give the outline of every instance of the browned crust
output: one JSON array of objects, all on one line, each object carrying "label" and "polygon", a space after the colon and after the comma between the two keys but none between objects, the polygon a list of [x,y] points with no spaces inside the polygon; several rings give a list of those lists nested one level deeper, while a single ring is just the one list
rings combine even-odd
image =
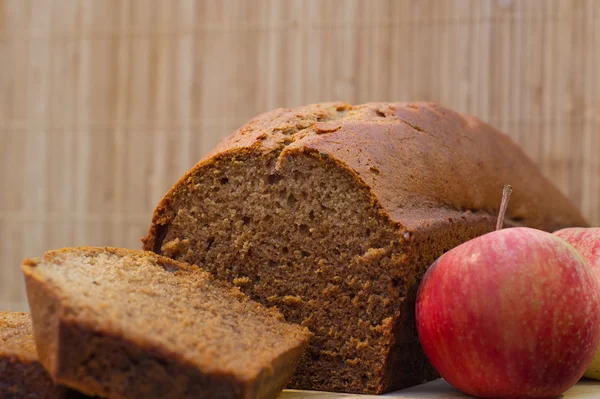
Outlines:
[{"label": "browned crust", "polygon": [[171,217],[169,205],[173,197],[181,190],[185,190],[186,183],[190,177],[213,164],[217,158],[236,154],[280,152],[282,160],[292,151],[302,150],[319,152],[337,160],[354,176],[359,184],[366,185],[389,219],[412,230],[424,228],[426,224],[466,210],[496,214],[499,206],[501,189],[504,184],[513,185],[513,194],[507,216],[527,226],[549,231],[568,226],[587,226],[587,222],[569,200],[543,176],[530,158],[507,136],[475,117],[460,114],[432,103],[415,102],[411,103],[371,103],[353,106],[343,103],[314,104],[294,109],[279,109],[260,115],[220,142],[215,149],[182,176],[160,201],[154,213],[149,233],[143,240],[145,250],[153,250],[160,225],[166,225]]},{"label": "browned crust", "polygon": [[[308,333],[304,332],[304,342],[275,358],[273,369],[261,372],[255,380],[242,380],[232,374],[220,373],[203,374],[185,359],[183,353],[175,353],[153,346],[146,342],[136,342],[79,317],[77,312],[71,309],[66,298],[45,281],[35,274],[34,270],[42,260],[36,259],[26,259],[22,265],[32,316],[40,360],[54,381],[89,395],[125,399],[134,397],[163,398],[273,398],[284,388],[294,372],[301,354],[308,344]],[[48,252],[43,258],[48,262],[59,261],[62,255],[75,252],[85,252],[91,256],[104,252],[137,258],[150,258],[165,269],[187,270],[204,274],[216,284],[236,291],[236,297],[245,300],[250,300],[236,288],[225,282],[215,281],[210,274],[200,270],[196,267],[148,252],[108,247],[84,247],[80,248],[65,248]],[[270,309],[274,316],[284,319],[276,309]]]}]

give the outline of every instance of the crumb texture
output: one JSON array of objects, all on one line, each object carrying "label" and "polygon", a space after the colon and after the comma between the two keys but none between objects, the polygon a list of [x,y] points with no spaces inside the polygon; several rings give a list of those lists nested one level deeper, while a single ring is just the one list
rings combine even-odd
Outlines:
[{"label": "crumb texture", "polygon": [[37,355],[35,345],[33,338],[32,325],[29,313],[17,312],[0,312],[0,348],[2,355],[6,357],[10,356],[21,360],[25,363],[32,363],[37,361]]}]

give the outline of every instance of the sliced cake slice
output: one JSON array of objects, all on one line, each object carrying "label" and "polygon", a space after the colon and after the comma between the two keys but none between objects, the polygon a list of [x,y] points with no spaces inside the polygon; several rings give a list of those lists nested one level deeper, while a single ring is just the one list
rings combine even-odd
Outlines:
[{"label": "sliced cake slice", "polygon": [[210,274],[197,267],[171,260],[148,252],[109,248],[86,248],[63,249],[46,253],[44,259],[28,259],[22,264],[30,304],[37,347],[41,362],[56,381],[84,393],[113,398],[274,398],[282,390],[293,373],[308,342],[309,332],[305,328],[285,322],[280,313],[250,300],[235,287],[213,279]]},{"label": "sliced cake slice", "polygon": [[15,312],[0,312],[0,398],[7,399],[20,399],[24,398],[35,399],[50,399],[85,398],[85,396],[59,386],[55,385],[38,360],[32,329],[31,319],[29,313]]}]

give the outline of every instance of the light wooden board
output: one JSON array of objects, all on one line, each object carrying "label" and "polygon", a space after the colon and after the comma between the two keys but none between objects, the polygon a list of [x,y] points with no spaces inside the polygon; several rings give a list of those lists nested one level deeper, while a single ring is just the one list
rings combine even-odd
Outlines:
[{"label": "light wooden board", "polygon": [[[311,391],[286,390],[280,395],[280,399],[348,399],[387,398],[385,397],[400,399],[461,399],[472,398],[471,396],[464,394],[450,386],[446,381],[440,379],[425,384],[402,390],[382,395],[362,395],[331,393]],[[564,399],[595,399],[600,398],[600,381],[583,379],[565,393],[562,397]]]},{"label": "light wooden board", "polygon": [[600,35],[600,0],[327,0],[0,0],[0,309],[26,309],[25,296],[19,264],[22,259],[57,247],[77,245],[109,245],[139,248],[155,205],[168,188],[223,137],[262,111],[320,101],[341,100],[356,103],[371,101],[429,100],[476,115],[509,133],[539,165],[544,173],[570,197],[592,223],[600,225]]}]

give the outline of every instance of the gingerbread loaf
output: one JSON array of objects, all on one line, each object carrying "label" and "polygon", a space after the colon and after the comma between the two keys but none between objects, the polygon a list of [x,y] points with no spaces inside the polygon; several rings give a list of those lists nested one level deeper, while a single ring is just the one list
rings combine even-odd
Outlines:
[{"label": "gingerbread loaf", "polygon": [[285,385],[295,369],[308,341],[309,333],[302,327],[285,322],[280,313],[252,301],[232,285],[216,281],[202,269],[146,252],[111,248],[73,248],[48,252],[43,259],[28,259],[22,264],[31,310],[36,342],[40,360],[55,381],[84,393],[114,399],[139,398],[149,399],[256,398],[275,398]]},{"label": "gingerbread loaf", "polygon": [[171,258],[205,266],[217,278],[233,282],[245,293],[262,304],[277,306],[287,320],[309,328],[314,336],[289,386],[293,388],[360,393],[381,393],[427,381],[437,376],[419,346],[414,320],[414,302],[417,285],[429,265],[441,254],[463,242],[493,230],[504,184],[511,184],[514,190],[506,221],[508,226],[527,226],[549,231],[564,227],[587,225],[578,211],[560,191],[542,175],[533,162],[508,137],[482,121],[430,103],[372,103],[353,106],[343,103],[323,103],[292,109],[279,109],[259,116],[222,141],[171,188],[157,206],[148,235],[143,240],[144,248]]}]

